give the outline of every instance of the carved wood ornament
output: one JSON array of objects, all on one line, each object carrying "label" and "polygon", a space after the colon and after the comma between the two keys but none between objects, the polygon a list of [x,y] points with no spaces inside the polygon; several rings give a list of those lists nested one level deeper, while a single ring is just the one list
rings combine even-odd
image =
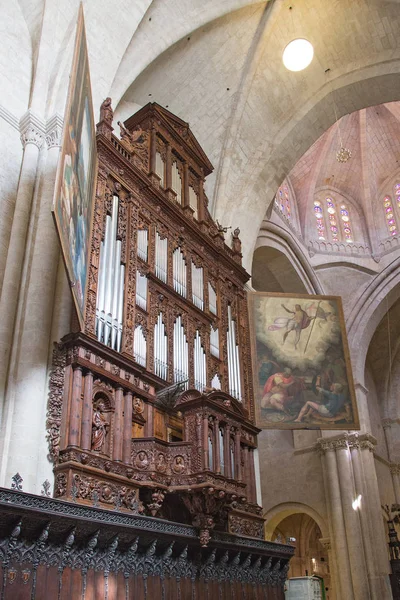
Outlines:
[{"label": "carved wood ornament", "polygon": [[[203,178],[212,172],[212,165],[185,122],[156,104],[149,104],[123,123],[119,123],[121,140],[113,134],[113,112],[109,98],[102,103],[98,133],[98,169],[85,325],[85,332],[68,334],[55,348],[48,406],[47,423],[49,452],[56,474],[55,496],[85,504],[118,505],[122,511],[145,514],[196,525],[203,546],[207,544],[213,531],[220,530],[258,538],[262,537],[261,509],[256,502],[254,464],[254,451],[259,430],[254,425],[254,419],[247,300],[243,289],[248,277],[241,264],[241,245],[238,228],[233,231],[231,248],[224,243],[224,236],[209,215]],[[100,319],[114,327],[113,302],[108,305],[109,314],[99,315],[100,273],[109,242],[108,226],[118,198],[113,233],[121,267],[123,290],[121,305],[121,339],[119,349],[98,332]],[[182,205],[178,204],[170,189],[160,187],[158,178],[154,176],[156,151],[160,153],[166,165],[166,182],[170,182],[172,164],[176,162],[182,181]],[[174,349],[174,327],[177,317],[181,320],[187,343],[187,381],[174,391],[176,357],[184,352],[183,346]],[[182,249],[186,274],[182,288],[176,285],[173,253],[176,248]],[[201,386],[197,380],[195,339],[199,335],[205,359]],[[156,369],[158,356],[154,347],[165,342],[166,352],[164,377]],[[165,275],[160,274],[157,240],[166,240]],[[240,381],[241,392],[236,399],[230,394],[233,367]],[[218,330],[219,356],[211,355],[210,335]],[[189,186],[195,190],[198,202],[197,213],[189,209]],[[210,310],[209,283],[217,298],[216,314]],[[135,345],[135,326],[142,332],[142,355]],[[234,334],[229,339],[228,307],[231,314]],[[238,359],[230,371],[228,361],[236,351]],[[163,334],[156,328],[162,314]],[[219,381],[221,389],[212,388],[212,382]]]}]

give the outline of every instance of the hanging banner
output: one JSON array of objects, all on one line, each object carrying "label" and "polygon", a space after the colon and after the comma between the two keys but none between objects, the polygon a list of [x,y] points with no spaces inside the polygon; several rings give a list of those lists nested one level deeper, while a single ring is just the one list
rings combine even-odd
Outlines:
[{"label": "hanging banner", "polygon": [[53,214],[81,328],[84,329],[84,317],[88,275],[89,256],[96,171],[96,139],[85,28],[82,4],[79,11],[75,44],[66,109],[64,117],[63,138],[56,179]]},{"label": "hanging banner", "polygon": [[252,344],[256,425],[264,429],[360,429],[342,306],[340,297],[280,294],[256,292],[249,294],[249,303]]}]

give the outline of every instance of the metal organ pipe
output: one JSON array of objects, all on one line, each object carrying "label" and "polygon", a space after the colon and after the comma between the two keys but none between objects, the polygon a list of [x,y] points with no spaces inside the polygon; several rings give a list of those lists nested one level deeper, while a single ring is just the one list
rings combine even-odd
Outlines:
[{"label": "metal organ pipe", "polygon": [[154,345],[154,364],[155,374],[164,379],[167,379],[168,370],[167,357],[167,337],[165,334],[165,327],[162,318],[162,312],[158,316],[157,323],[155,324]]},{"label": "metal organ pipe", "polygon": [[148,281],[146,275],[142,275],[139,271],[137,271],[136,282],[136,304],[144,310],[147,310],[147,285]]},{"label": "metal organ pipe", "polygon": [[228,304],[228,324],[227,341],[228,363],[229,389],[230,394],[237,399],[241,401],[241,389],[240,372],[239,349],[238,345],[236,343],[236,326],[235,322],[232,318],[231,306]]},{"label": "metal organ pipe", "polygon": [[138,230],[138,236],[137,241],[138,245],[137,252],[138,256],[144,261],[147,262],[148,254],[148,232],[147,228],[142,230]]},{"label": "metal organ pipe", "polygon": [[208,282],[209,305],[209,309],[212,314],[217,315],[217,298],[216,293],[212,285]]},{"label": "metal organ pipe", "polygon": [[210,329],[210,353],[217,358],[219,358],[219,332],[218,328],[214,328],[211,324]]},{"label": "metal organ pipe", "polygon": [[165,283],[167,282],[167,278],[168,250],[168,243],[167,238],[163,239],[162,240],[158,232],[156,232],[155,260],[155,273],[158,278]]},{"label": "metal organ pipe", "polygon": [[98,282],[97,309],[96,313],[97,321],[97,336],[99,340],[119,351],[121,347],[125,267],[121,263],[122,242],[117,239],[118,211],[119,201],[118,196],[113,196],[112,216],[106,215],[105,236],[100,249],[100,262]]},{"label": "metal organ pipe", "polygon": [[141,325],[137,325],[135,329],[134,334],[134,357],[136,361],[140,364],[145,367],[146,366],[147,352],[147,342]]},{"label": "metal organ pipe", "polygon": [[186,264],[182,250],[178,246],[173,254],[173,282],[174,288],[181,296],[186,297],[187,291],[187,286],[186,282],[187,278],[186,271]]},{"label": "metal organ pipe", "polygon": [[198,330],[197,329],[194,341],[194,382],[195,388],[202,392],[206,386],[206,358],[204,349],[201,342],[201,338]]},{"label": "metal organ pipe", "polygon": [[203,277],[203,268],[201,267],[197,268],[193,262],[192,265],[192,299],[194,304],[203,311],[204,305],[204,300]]}]

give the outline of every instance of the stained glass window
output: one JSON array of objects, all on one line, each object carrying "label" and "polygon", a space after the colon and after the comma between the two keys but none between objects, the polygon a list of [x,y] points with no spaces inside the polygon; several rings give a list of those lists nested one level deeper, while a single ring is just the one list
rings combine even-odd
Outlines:
[{"label": "stained glass window", "polygon": [[291,217],[291,204],[289,190],[288,185],[285,183],[280,186],[275,197],[275,204],[281,213],[285,215],[290,221]]},{"label": "stained glass window", "polygon": [[342,227],[344,236],[344,239],[349,243],[353,242],[353,238],[352,229],[349,212],[349,211],[344,203],[340,207],[340,214],[342,223]]},{"label": "stained glass window", "polygon": [[394,193],[395,195],[398,208],[400,208],[400,183],[395,183],[394,188]]},{"label": "stained glass window", "polygon": [[[315,200],[313,204],[314,213],[316,220],[317,235],[319,240],[335,242],[345,241],[349,243],[353,243],[353,234],[351,220],[349,210],[345,204],[339,205],[333,197],[327,196],[324,201]],[[400,185],[399,187],[399,202],[400,200]]]},{"label": "stained glass window", "polygon": [[[397,235],[397,230],[396,221],[390,196],[385,196],[383,204],[384,204],[384,209],[388,230],[390,235]],[[400,202],[400,184],[395,184],[395,193],[399,192],[399,193],[396,197],[397,203],[399,207]],[[399,186],[397,190],[396,191],[396,186]]]},{"label": "stained glass window", "polygon": [[323,209],[320,201],[314,201],[314,213],[316,218],[318,237],[319,240],[325,240],[325,229],[324,218]]}]

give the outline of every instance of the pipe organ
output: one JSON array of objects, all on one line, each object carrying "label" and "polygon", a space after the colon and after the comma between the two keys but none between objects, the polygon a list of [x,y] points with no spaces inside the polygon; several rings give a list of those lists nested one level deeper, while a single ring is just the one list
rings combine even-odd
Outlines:
[{"label": "pipe organ", "polygon": [[89,505],[94,497],[103,509],[119,505],[119,510],[134,514],[140,513],[192,524],[198,529],[202,546],[207,544],[215,530],[262,538],[263,522],[256,496],[254,456],[259,430],[255,427],[252,385],[247,300],[244,287],[248,276],[241,264],[240,240],[236,237],[232,248],[208,212],[204,181],[213,167],[186,123],[157,104],[148,104],[121,125],[121,139],[113,133],[113,116],[109,104],[102,109],[98,126],[98,168],[85,323],[85,331],[68,334],[56,348],[53,375],[58,392],[53,394],[48,414],[50,452],[56,473],[55,495]]}]

